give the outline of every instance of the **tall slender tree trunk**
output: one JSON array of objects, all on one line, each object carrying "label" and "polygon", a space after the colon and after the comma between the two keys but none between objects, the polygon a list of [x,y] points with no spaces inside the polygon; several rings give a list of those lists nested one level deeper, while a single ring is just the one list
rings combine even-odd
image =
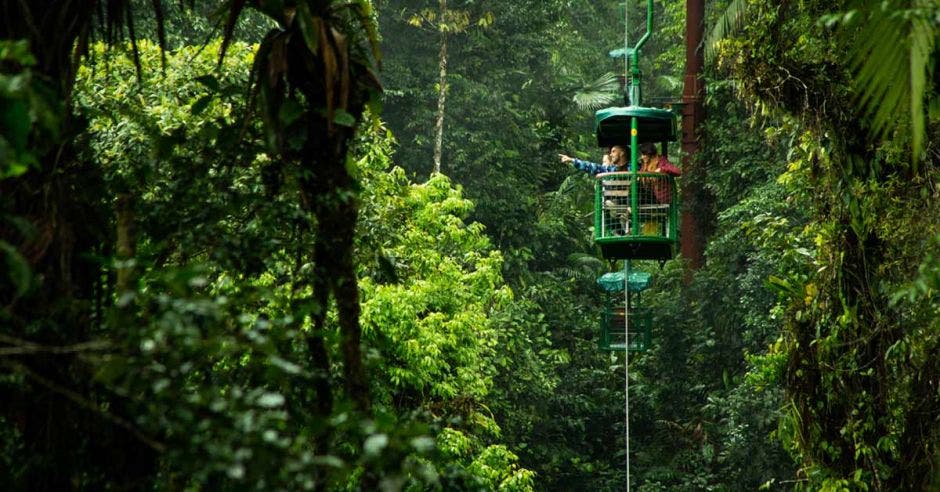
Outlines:
[{"label": "tall slender tree trunk", "polygon": [[447,31],[443,28],[446,9],[446,0],[440,0],[440,17],[439,21],[440,41],[439,67],[440,69],[439,81],[438,104],[435,126],[434,164],[433,173],[436,174],[441,172],[443,134],[443,128],[445,112],[447,81]]}]

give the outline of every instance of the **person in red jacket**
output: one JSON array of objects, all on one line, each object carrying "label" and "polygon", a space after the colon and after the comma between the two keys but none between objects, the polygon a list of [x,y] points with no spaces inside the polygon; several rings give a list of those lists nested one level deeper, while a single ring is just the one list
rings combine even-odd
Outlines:
[{"label": "person in red jacket", "polygon": [[[677,177],[681,175],[681,170],[669,161],[667,157],[659,154],[654,143],[646,143],[641,146],[641,163],[640,172],[647,173],[660,173]],[[650,187],[657,203],[664,204],[670,203],[672,199],[672,192],[668,179],[662,179],[656,178],[651,180]]]}]

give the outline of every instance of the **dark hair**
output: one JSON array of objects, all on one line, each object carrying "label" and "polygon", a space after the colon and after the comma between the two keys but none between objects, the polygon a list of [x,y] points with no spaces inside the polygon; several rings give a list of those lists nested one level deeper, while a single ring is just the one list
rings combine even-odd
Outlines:
[{"label": "dark hair", "polygon": [[655,144],[647,142],[641,145],[640,149],[642,154],[647,155],[657,155],[658,153]]}]

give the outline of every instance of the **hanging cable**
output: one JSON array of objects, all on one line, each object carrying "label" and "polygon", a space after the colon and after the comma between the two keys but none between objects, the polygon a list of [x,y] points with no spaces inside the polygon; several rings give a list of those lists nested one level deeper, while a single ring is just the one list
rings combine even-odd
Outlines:
[{"label": "hanging cable", "polygon": [[[629,328],[629,319],[630,303],[629,290],[630,260],[625,260],[625,267],[624,290],[625,294],[624,329],[625,359],[624,365],[625,387],[625,444],[626,492],[630,492],[630,451],[629,428],[630,424],[629,411],[629,355],[630,351]],[[627,79],[629,71],[629,0],[624,0],[624,80],[624,84],[625,104],[628,104],[626,100],[626,95],[628,90]]]},{"label": "hanging cable", "polygon": [[625,360],[624,364],[625,386],[625,432],[626,464],[626,491],[629,492],[630,488],[630,450],[629,429],[630,425],[629,410],[629,355],[630,351],[629,328],[630,303],[629,282],[631,267],[631,261],[626,259],[625,264],[624,286],[625,300],[624,321],[625,325],[624,330]]},{"label": "hanging cable", "polygon": [[[626,478],[625,491],[630,492],[630,448],[629,429],[630,425],[629,406],[629,356],[630,350],[629,327],[630,302],[629,283],[631,264],[629,258],[624,265],[624,293],[625,297],[624,322],[624,342],[625,358],[624,362],[625,392],[625,458]],[[624,10],[624,68],[623,72],[625,104],[629,104],[627,96],[629,90],[627,80],[629,72],[629,0],[624,0],[623,6]]]}]

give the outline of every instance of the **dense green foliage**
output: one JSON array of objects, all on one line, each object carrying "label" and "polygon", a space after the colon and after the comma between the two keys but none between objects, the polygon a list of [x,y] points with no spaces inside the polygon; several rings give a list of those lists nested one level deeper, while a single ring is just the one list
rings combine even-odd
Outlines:
[{"label": "dense green foliage", "polygon": [[[806,489],[838,490],[847,487],[886,490],[924,490],[937,485],[938,428],[940,404],[937,382],[938,331],[934,316],[936,299],[931,297],[924,272],[931,269],[929,252],[938,232],[935,192],[937,150],[928,142],[924,150],[922,132],[935,135],[940,126],[926,108],[936,96],[937,73],[921,57],[936,57],[937,47],[933,42],[938,8],[935,2],[887,2],[880,5],[803,2],[800,8],[782,8],[763,2],[746,2],[742,32],[723,42],[722,57],[742,82],[742,90],[770,110],[784,113],[792,123],[793,144],[788,172],[784,176],[792,190],[791,198],[808,210],[813,222],[800,233],[809,260],[783,270],[772,280],[784,300],[786,329],[778,353],[788,358],[784,382],[791,404],[781,426],[784,441],[801,463]],[[865,37],[896,30],[897,42],[878,36],[885,45],[872,51]],[[885,107],[902,109],[889,115],[870,109],[873,92]],[[856,60],[874,55],[882,66],[859,65]],[[843,17],[824,15],[841,8],[849,12]],[[859,16],[862,28],[855,30],[854,18]],[[911,101],[911,105],[899,104],[897,97]],[[909,76],[920,83],[902,84]],[[886,124],[895,129],[884,134]]]},{"label": "dense green foliage", "polygon": [[[0,485],[11,490],[621,490],[625,487],[624,356],[596,350],[602,300],[594,279],[623,265],[600,258],[591,242],[592,179],[558,164],[559,151],[598,161],[590,130],[590,107],[618,101],[615,77],[623,62],[605,56],[623,42],[623,10],[614,2],[571,0],[374,2],[238,2],[184,6],[117,0],[97,14],[83,13],[45,38],[0,22],[0,272]],[[634,490],[930,490],[940,484],[940,331],[937,295],[940,283],[936,140],[940,137],[935,2],[708,1],[706,25],[718,27],[709,43],[707,122],[700,132],[708,200],[693,205],[708,222],[707,266],[690,273],[681,259],[659,265],[634,261],[656,279],[642,301],[655,312],[651,350],[629,358],[631,481]],[[685,1],[656,1],[656,30],[642,58],[645,101],[677,101],[683,76]],[[641,35],[645,2],[627,2],[633,41]],[[441,123],[441,173],[432,173]],[[4,13],[34,8],[21,2],[3,2]],[[59,13],[85,12],[64,1]],[[686,158],[672,145],[672,161]]]}]

